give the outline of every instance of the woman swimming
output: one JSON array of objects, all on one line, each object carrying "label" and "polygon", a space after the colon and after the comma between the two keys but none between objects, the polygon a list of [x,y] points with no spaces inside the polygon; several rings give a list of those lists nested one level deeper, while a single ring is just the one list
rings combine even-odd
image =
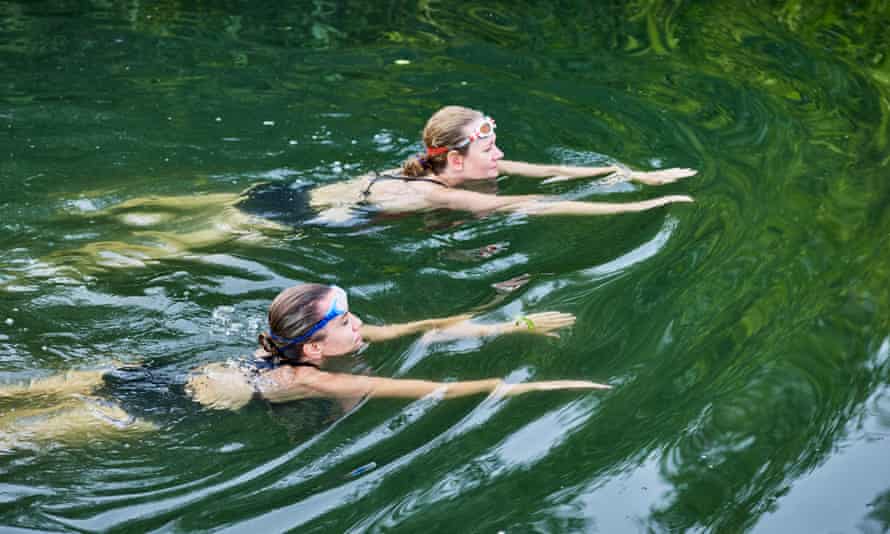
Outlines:
[{"label": "woman swimming", "polygon": [[[230,193],[137,197],[96,210],[75,212],[71,224],[89,223],[91,236],[94,223],[107,223],[113,230],[109,235],[68,250],[57,250],[41,261],[40,273],[68,272],[73,268],[85,275],[111,268],[143,267],[167,259],[198,258],[201,250],[222,244],[261,245],[271,236],[282,235],[310,219],[322,222],[342,222],[354,218],[357,205],[368,205],[385,213],[402,213],[441,208],[481,214],[500,211],[545,215],[591,215],[641,211],[676,202],[692,202],[691,197],[683,195],[666,196],[637,202],[619,203],[582,202],[541,195],[500,195],[468,190],[467,186],[494,185],[490,180],[502,174],[561,180],[609,175],[608,180],[630,180],[649,185],[667,184],[695,174],[695,170],[679,168],[647,172],[631,171],[623,166],[583,167],[533,164],[506,160],[496,144],[495,122],[478,111],[451,105],[433,114],[423,132],[424,154],[405,161],[402,168],[314,188],[281,182],[258,184],[240,194]],[[107,200],[101,196],[89,204],[104,204]]]},{"label": "woman swimming", "polygon": [[259,335],[260,346],[252,360],[237,365],[213,364],[202,367],[190,377],[186,388],[196,401],[213,408],[237,409],[255,398],[277,403],[309,398],[334,398],[343,400],[384,397],[395,398],[418,398],[438,391],[446,398],[494,392],[511,395],[533,391],[557,389],[606,389],[610,386],[581,380],[534,382],[507,385],[497,378],[481,380],[443,383],[411,379],[394,379],[325,371],[326,359],[355,352],[367,341],[380,341],[423,332],[440,339],[519,333],[554,335],[554,330],[574,324],[574,316],[556,311],[532,314],[517,321],[492,324],[470,323],[467,315],[384,326],[367,326],[349,310],[346,293],[341,288],[312,284],[304,284],[284,290],[274,299],[269,310],[269,332]]},{"label": "woman swimming", "polygon": [[[494,392],[504,395],[555,389],[606,389],[611,386],[580,380],[554,381],[505,384],[499,379],[492,379],[443,383],[410,379],[394,379],[330,372],[324,369],[326,359],[355,352],[368,341],[381,341],[423,332],[430,340],[521,333],[555,336],[555,330],[574,324],[574,315],[557,312],[534,313],[513,322],[478,324],[469,322],[469,314],[383,326],[367,326],[349,310],[346,293],[340,288],[313,284],[303,284],[285,290],[276,297],[269,309],[269,332],[259,335],[260,347],[252,359],[232,364],[213,363],[195,370],[188,378],[186,390],[195,400],[208,407],[223,409],[238,409],[257,397],[275,404],[302,399],[333,399],[349,406],[364,397],[415,398],[438,392],[447,398]],[[0,384],[0,451],[32,446],[45,441],[78,441],[101,435],[136,435],[157,429],[156,425],[127,413],[120,404],[96,394],[105,384],[105,376],[123,366],[116,364],[97,370],[71,371],[19,384]]]},{"label": "woman swimming", "polygon": [[518,212],[539,215],[599,215],[641,211],[676,202],[693,202],[688,195],[671,195],[638,202],[616,203],[586,202],[563,200],[556,196],[534,195],[498,195],[470,191],[462,188],[472,182],[494,178],[503,174],[558,180],[609,175],[615,180],[634,181],[648,185],[663,185],[696,174],[695,169],[675,168],[649,172],[632,171],[622,166],[585,167],[535,164],[504,160],[502,151],[496,146],[495,121],[478,111],[458,106],[447,106],[434,113],[422,131],[425,152],[404,162],[401,168],[378,174],[364,175],[350,181],[316,188],[309,193],[309,205],[321,214],[319,220],[340,221],[351,217],[350,208],[358,203],[370,204],[385,212],[410,212],[428,209],[446,209],[482,213],[499,211]]}]

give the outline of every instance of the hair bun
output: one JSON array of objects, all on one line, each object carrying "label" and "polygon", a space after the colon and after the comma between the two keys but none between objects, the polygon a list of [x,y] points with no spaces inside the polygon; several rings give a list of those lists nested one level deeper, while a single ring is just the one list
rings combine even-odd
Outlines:
[{"label": "hair bun", "polygon": [[275,345],[266,332],[261,332],[258,337],[258,344],[266,353],[271,354],[275,354],[277,346]]}]

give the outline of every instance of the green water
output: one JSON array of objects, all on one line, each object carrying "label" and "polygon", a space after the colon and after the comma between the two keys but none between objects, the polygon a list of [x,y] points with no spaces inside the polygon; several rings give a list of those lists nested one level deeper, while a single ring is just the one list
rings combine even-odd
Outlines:
[{"label": "green water", "polygon": [[[248,2],[197,3],[95,0],[0,3],[0,379],[16,381],[119,359],[140,359],[148,370],[114,376],[102,393],[160,428],[145,435],[37,443],[0,454],[0,525],[10,531],[562,532],[709,531],[722,532],[886,532],[890,527],[890,353],[887,182],[890,81],[887,2],[673,2],[585,3],[304,2],[287,8]],[[380,375],[452,380],[497,376],[513,380],[583,378],[616,384],[610,393],[552,393],[503,400],[369,401],[330,427],[323,406],[270,411],[257,403],[237,413],[204,412],[184,397],[181,385],[189,368],[251,352],[269,301],[283,288],[305,280],[349,287],[352,309],[372,324],[479,310],[487,321],[553,309],[577,314],[578,323],[558,340],[522,337],[423,346],[412,339],[372,346],[355,363]],[[394,165],[419,149],[419,132],[430,113],[445,104],[469,105],[497,118],[499,144],[510,159],[584,164],[618,160],[637,168],[694,167],[700,175],[662,188],[568,182],[548,186],[517,178],[500,180],[501,193],[547,192],[600,200],[634,200],[688,192],[697,202],[633,215],[579,219],[429,214],[342,226],[275,229],[239,220],[212,200],[262,182],[323,184]],[[151,197],[189,197],[158,227],[136,227]],[[528,272],[530,284],[503,296],[491,285]],[[504,247],[489,258],[471,252],[494,242]],[[357,478],[347,473],[372,461],[377,468]],[[1,400],[3,414],[16,407],[15,400]]]}]

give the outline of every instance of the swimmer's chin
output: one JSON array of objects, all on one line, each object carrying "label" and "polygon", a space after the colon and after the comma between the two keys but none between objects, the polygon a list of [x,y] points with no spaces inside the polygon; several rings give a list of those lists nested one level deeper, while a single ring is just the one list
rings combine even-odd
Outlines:
[{"label": "swimmer's chin", "polygon": [[365,351],[369,345],[369,343],[360,338],[352,348],[343,352],[339,352],[335,354],[329,354],[325,357],[330,358],[337,358],[342,357],[355,356],[359,355]]}]

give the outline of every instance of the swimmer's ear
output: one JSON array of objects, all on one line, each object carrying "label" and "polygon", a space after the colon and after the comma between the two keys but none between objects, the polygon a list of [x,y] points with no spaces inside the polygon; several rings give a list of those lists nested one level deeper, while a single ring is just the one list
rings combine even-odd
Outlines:
[{"label": "swimmer's ear", "polygon": [[455,150],[450,150],[447,156],[448,165],[452,167],[456,170],[462,170],[463,160],[463,155],[459,152]]},{"label": "swimmer's ear", "polygon": [[302,349],[304,356],[309,357],[322,357],[322,348],[319,342],[311,342],[303,345]]}]

